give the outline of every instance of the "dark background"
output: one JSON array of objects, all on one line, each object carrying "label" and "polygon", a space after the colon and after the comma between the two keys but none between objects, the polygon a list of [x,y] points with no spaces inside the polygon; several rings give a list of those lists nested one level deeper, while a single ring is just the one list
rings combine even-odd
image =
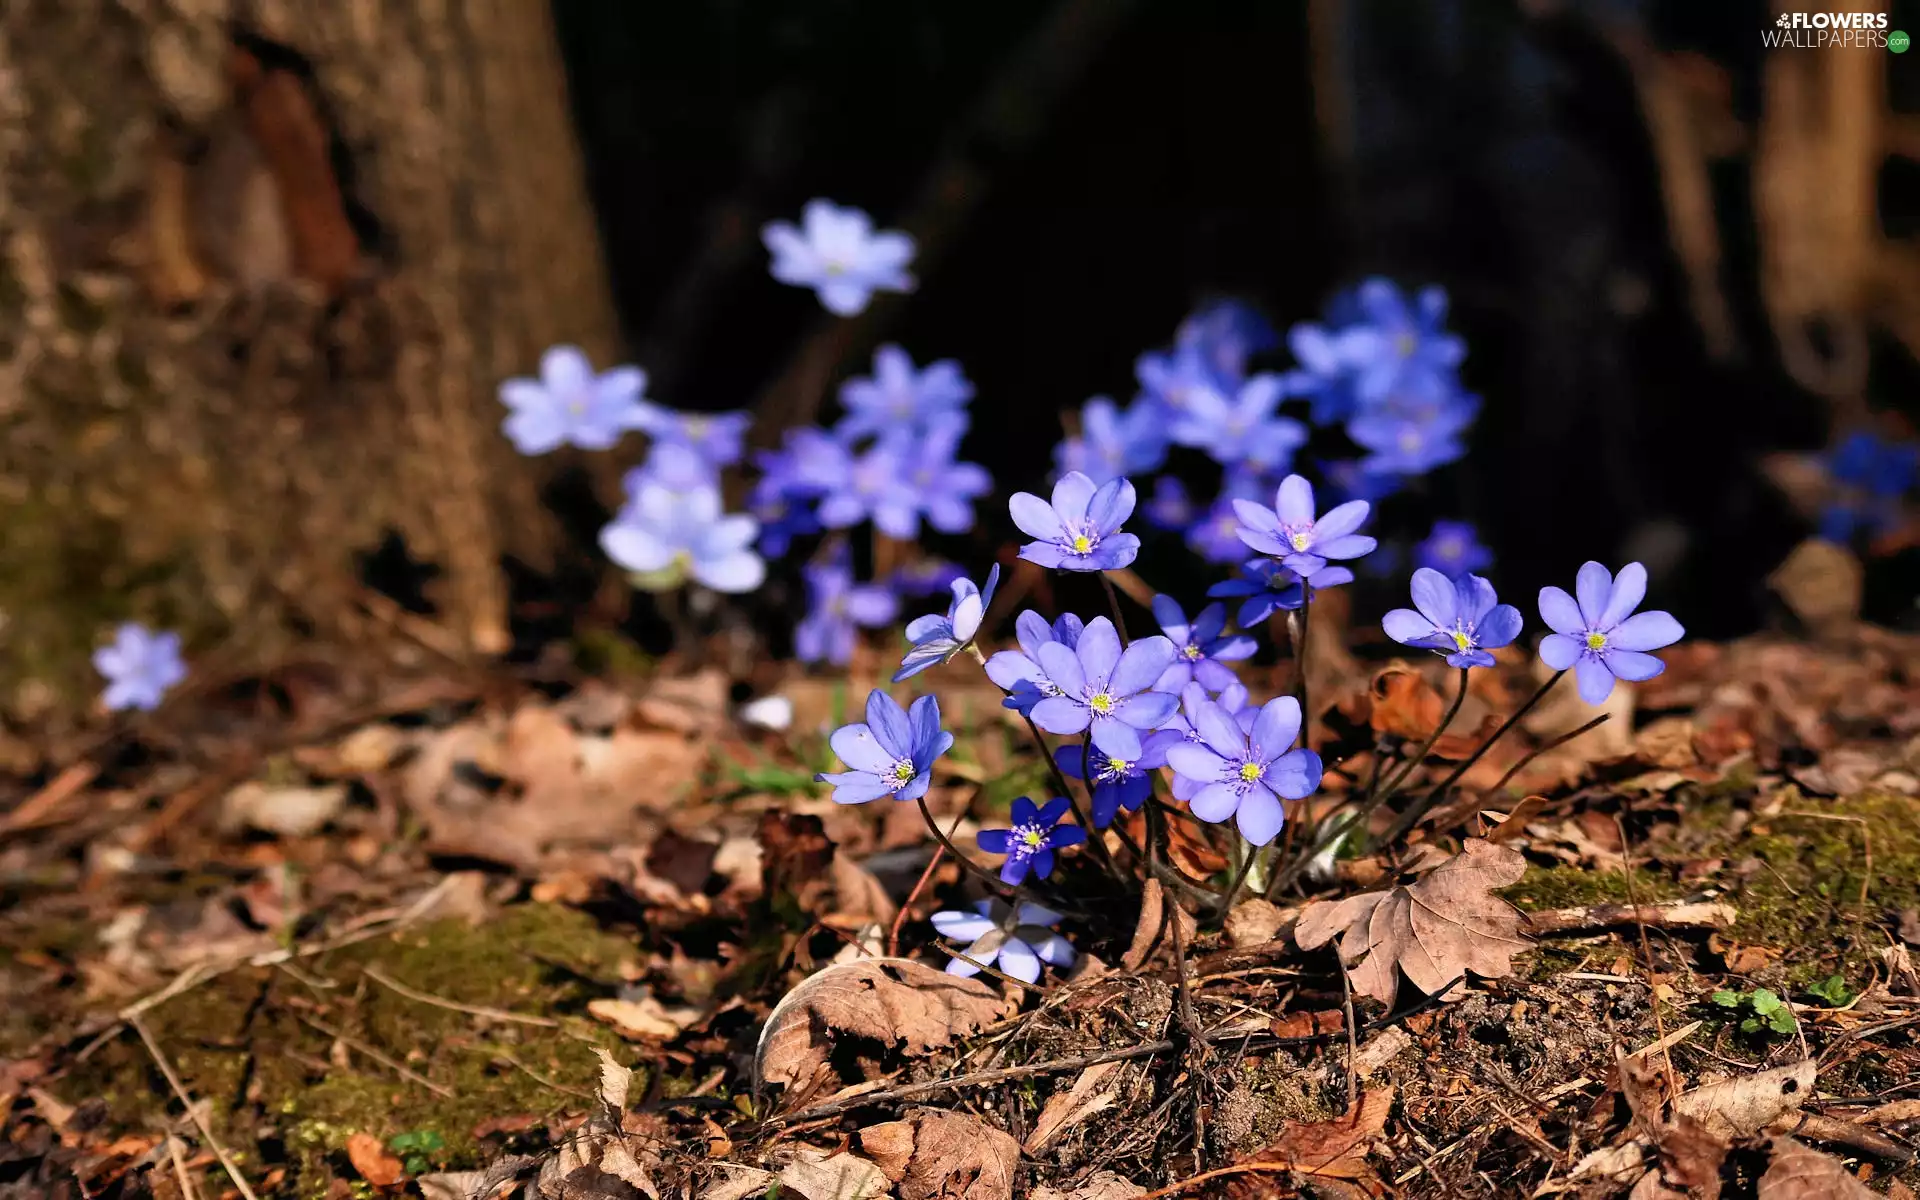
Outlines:
[{"label": "dark background", "polygon": [[[881,225],[899,225],[941,163],[966,162],[979,203],[939,223],[940,253],[917,263],[918,293],[884,310],[835,376],[866,372],[872,341],[897,340],[919,361],[954,356],[979,388],[966,454],[992,470],[999,494],[1042,486],[1062,411],[1098,393],[1131,399],[1136,355],[1169,342],[1180,317],[1209,295],[1244,296],[1284,329],[1369,272],[1450,290],[1453,328],[1467,339],[1466,385],[1486,398],[1468,456],[1383,508],[1382,531],[1422,537],[1434,515],[1472,519],[1497,554],[1496,579],[1511,594],[1570,579],[1581,560],[1647,559],[1658,599],[1701,637],[1745,633],[1777,616],[1762,578],[1810,528],[1756,469],[1760,453],[1825,445],[1830,414],[1779,370],[1758,298],[1747,177],[1737,168],[1714,180],[1727,261],[1723,280],[1748,351],[1745,362],[1710,364],[1685,303],[1685,280],[1668,244],[1657,173],[1627,67],[1594,27],[1596,17],[1637,22],[1660,48],[1701,52],[1731,72],[1739,115],[1757,115],[1764,4],[1706,2],[1521,5],[1510,0],[1355,1],[1331,5],[1339,38],[1315,60],[1305,3],[1114,0],[1085,4],[713,0],[675,6],[560,0],[556,11],[626,336],[660,401],[695,410],[750,406],[823,319],[811,292],[769,284],[757,228],[820,195],[869,209]],[[1871,574],[1869,616],[1909,614],[1920,574],[1898,560]],[[1352,112],[1351,155],[1334,162],[1316,123],[1316,84]],[[1920,188],[1890,165],[1882,195],[1889,234],[1909,232]],[[1901,351],[1883,347],[1873,370],[1876,405],[1910,394],[1914,374]],[[1035,39],[1085,56],[1059,87],[1031,62]],[[1920,69],[1899,58],[1888,68],[1899,108]],[[998,499],[980,508],[993,536],[1007,523]]]}]

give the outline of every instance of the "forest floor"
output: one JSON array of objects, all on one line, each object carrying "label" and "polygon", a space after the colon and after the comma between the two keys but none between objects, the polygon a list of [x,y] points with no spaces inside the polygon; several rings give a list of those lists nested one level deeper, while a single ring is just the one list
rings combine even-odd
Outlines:
[{"label": "forest floor", "polygon": [[[915,805],[834,806],[810,776],[830,764],[823,734],[866,694],[872,663],[843,680],[785,679],[794,734],[743,725],[723,674],[557,670],[540,677],[479,674],[425,658],[410,674],[307,663],[263,680],[211,683],[103,740],[52,749],[6,745],[0,808],[0,1197],[366,1196],[709,1197],[1104,1200],[1147,1196],[1392,1195],[1913,1195],[1920,1117],[1920,640],[1856,626],[1822,641],[1769,638],[1671,651],[1666,675],[1609,702],[1607,725],[1523,764],[1522,755],[1592,715],[1559,692],[1399,848],[1329,861],[1296,891],[1177,921],[1158,887],[1119,889],[1083,851],[1056,875],[1081,961],[1066,979],[959,981],[925,918],[982,892],[932,846]],[[933,674],[957,747],[938,765],[928,807],[959,847],[1048,783],[993,690]],[[1325,804],[1436,723],[1447,675],[1438,663],[1346,665],[1317,685],[1329,774]],[[1478,680],[1457,728],[1486,728],[1532,685],[1517,659]],[[1188,874],[1221,881],[1227,863],[1178,821],[1170,850]],[[1344,973],[1326,940],[1349,927]]]}]

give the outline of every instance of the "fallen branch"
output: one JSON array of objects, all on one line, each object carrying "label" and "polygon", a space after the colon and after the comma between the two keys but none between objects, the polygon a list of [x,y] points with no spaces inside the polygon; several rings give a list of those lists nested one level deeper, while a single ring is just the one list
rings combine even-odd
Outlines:
[{"label": "fallen branch", "polygon": [[134,1015],[126,1021],[138,1034],[172,1090],[242,1196],[246,1200],[259,1200],[222,1143],[216,1138],[207,1119],[190,1095],[170,1062],[139,1015]]},{"label": "fallen branch", "polygon": [[1723,930],[1731,927],[1739,915],[1732,906],[1720,903],[1676,901],[1641,905],[1598,905],[1538,911],[1526,915],[1531,932],[1544,935],[1591,931],[1629,925],[1643,925],[1650,928]]}]

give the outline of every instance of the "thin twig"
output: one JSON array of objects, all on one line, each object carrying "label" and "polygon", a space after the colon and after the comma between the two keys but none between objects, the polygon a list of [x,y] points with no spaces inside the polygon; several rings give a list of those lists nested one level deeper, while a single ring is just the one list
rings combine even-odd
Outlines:
[{"label": "thin twig", "polygon": [[394,980],[373,966],[362,966],[363,974],[405,998],[445,1009],[496,1020],[548,1028],[559,1028],[561,1023],[553,1019],[482,1006],[472,1005],[450,1000],[411,988]]},{"label": "thin twig", "polygon": [[402,1077],[429,1090],[442,1097],[450,1099],[456,1095],[453,1091],[414,1071],[398,1061],[367,1044],[351,1037],[311,1017],[301,1014],[299,1019],[324,1035],[332,1038],[351,1049],[394,1071]]},{"label": "thin twig", "polygon": [[[927,866],[897,912],[889,932],[888,957],[898,957],[900,936],[907,916],[914,904],[933,877],[946,853],[945,845],[937,845]],[[965,816],[964,812],[957,815],[948,832],[949,839]]]},{"label": "thin twig", "polygon": [[964,870],[985,882],[996,894],[1017,898],[1020,891],[965,856],[939,827],[931,813],[923,794],[916,802],[927,826],[939,844]]},{"label": "thin twig", "polygon": [[186,1163],[180,1149],[180,1140],[168,1133],[166,1140],[172,1165],[184,1200],[199,1200],[198,1192],[191,1182]]},{"label": "thin twig", "polygon": [[1207,1171],[1174,1184],[1140,1195],[1136,1200],[1157,1200],[1162,1197],[1173,1196],[1189,1190],[1199,1184],[1225,1177],[1241,1174],[1276,1171],[1292,1171],[1298,1169],[1298,1165],[1290,1160],[1276,1160],[1236,1164]]},{"label": "thin twig", "polygon": [[1349,1054],[1347,1065],[1347,1112],[1354,1113],[1358,1100],[1358,1076],[1357,1072],[1358,1036],[1355,1027],[1355,1016],[1350,978],[1344,961],[1338,961],[1338,965],[1342,984],[1344,1025],[1347,1032]]},{"label": "thin twig", "polygon": [[226,1149],[214,1134],[209,1123],[184,1086],[175,1070],[141,1017],[137,1014],[127,1018],[127,1022],[140,1037],[174,1093],[234,1184],[245,1200],[259,1200]]},{"label": "thin twig", "polygon": [[1445,795],[1483,755],[1545,697],[1567,672],[1561,669],[1552,676],[1490,735],[1484,742],[1445,779],[1412,804],[1399,815],[1382,840],[1383,844],[1391,844],[1409,832],[1422,816],[1439,802]]},{"label": "thin twig", "polygon": [[1558,736],[1529,752],[1505,772],[1489,791],[1498,794],[1514,776],[1541,755],[1558,747],[1606,723],[1612,715],[1603,713],[1574,729]]}]

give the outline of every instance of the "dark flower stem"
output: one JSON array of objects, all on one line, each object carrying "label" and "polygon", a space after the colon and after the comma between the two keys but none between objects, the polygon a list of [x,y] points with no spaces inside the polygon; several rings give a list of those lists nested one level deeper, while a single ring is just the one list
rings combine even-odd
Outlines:
[{"label": "dark flower stem", "polygon": [[1231,882],[1214,915],[1221,918],[1230,914],[1252,872],[1253,867],[1265,848],[1248,845],[1246,857]]},{"label": "dark flower stem", "polygon": [[1422,763],[1459,711],[1467,694],[1470,668],[1462,667],[1460,671],[1458,690],[1454,700],[1433,732],[1420,747],[1418,751],[1403,766],[1392,773],[1384,785],[1376,803],[1384,803],[1392,797]]},{"label": "dark flower stem", "polygon": [[1115,627],[1123,648],[1131,644],[1117,590],[1106,572],[1099,572],[1100,579],[1107,596],[1114,621]]},{"label": "dark flower stem", "polygon": [[974,875],[988,885],[995,893],[1016,901],[1021,893],[1019,888],[1008,884],[997,876],[976,864],[956,847],[947,834],[942,831],[933,817],[923,794],[916,802],[927,826],[940,846],[967,872]]},{"label": "dark flower stem", "polygon": [[1490,791],[1499,793],[1513,777],[1539,756],[1562,745],[1607,722],[1612,714],[1603,713],[1580,726],[1557,737],[1531,751],[1509,769],[1493,787]]},{"label": "dark flower stem", "polygon": [[1037,748],[1047,765],[1057,794],[1068,801],[1076,820],[1087,833],[1089,843],[1105,869],[1113,878],[1124,884],[1128,878],[1115,861],[1105,843],[1103,832],[1094,828],[1088,813],[1083,809],[1079,798],[1069,785],[1054,756],[1050,750],[1041,731],[1029,714],[1021,714],[1033,737]]},{"label": "dark flower stem", "polygon": [[1545,697],[1567,672],[1561,669],[1553,675],[1444,780],[1412,804],[1398,816],[1382,839],[1384,843],[1390,844],[1405,836],[1423,815],[1432,809],[1480,758],[1508,731]]},{"label": "dark flower stem", "polygon": [[1299,627],[1295,645],[1296,676],[1293,690],[1301,711],[1301,746],[1310,748],[1312,717],[1308,709],[1307,657],[1310,637],[1310,627],[1311,587],[1302,581],[1302,604],[1299,610]]}]

